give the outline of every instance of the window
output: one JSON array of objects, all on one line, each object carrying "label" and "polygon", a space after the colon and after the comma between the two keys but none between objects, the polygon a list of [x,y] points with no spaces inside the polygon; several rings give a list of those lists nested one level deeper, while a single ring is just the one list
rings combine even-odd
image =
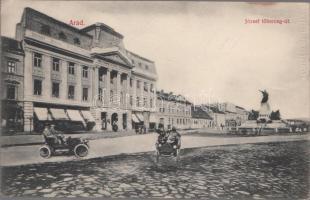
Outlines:
[{"label": "window", "polygon": [[140,82],[141,81],[137,80],[137,89],[141,88],[140,87]]},{"label": "window", "polygon": [[132,58],[132,63],[134,66],[135,62]]},{"label": "window", "polygon": [[75,73],[75,64],[71,62],[69,62],[68,71],[69,74],[74,75]]},{"label": "window", "polygon": [[7,63],[7,72],[10,73],[16,73],[16,63],[13,61],[9,60]]},{"label": "window", "polygon": [[147,105],[147,99],[145,98],[143,98],[143,106],[146,107]]},{"label": "window", "polygon": [[42,25],[41,28],[40,32],[43,34],[48,35],[50,35],[50,27],[47,25]]},{"label": "window", "polygon": [[52,97],[60,98],[59,97],[59,83],[53,82],[52,85]]},{"label": "window", "polygon": [[34,53],[33,64],[35,67],[42,67],[42,55],[38,53]]},{"label": "window", "polygon": [[103,99],[103,89],[101,88],[99,88],[98,95],[98,99],[102,101]]},{"label": "window", "polygon": [[130,96],[130,104],[132,107],[133,103],[133,96]]},{"label": "window", "polygon": [[42,81],[37,79],[34,79],[34,95],[41,95],[42,93]]},{"label": "window", "polygon": [[82,77],[84,78],[88,78],[88,67],[87,66],[83,66],[82,73]]},{"label": "window", "polygon": [[15,90],[16,92],[16,87],[13,85],[7,85],[7,99],[16,99],[16,93]]},{"label": "window", "polygon": [[153,92],[154,92],[154,88],[153,84],[150,84],[150,91]]},{"label": "window", "polygon": [[148,91],[148,85],[145,81],[144,84],[144,91]]},{"label": "window", "polygon": [[65,32],[60,32],[58,35],[59,39],[64,40],[68,39],[67,38],[67,36],[63,33]]},{"label": "window", "polygon": [[149,68],[149,66],[147,65],[145,65],[145,69],[148,70]]},{"label": "window", "polygon": [[83,88],[82,95],[82,99],[83,101],[87,101],[88,99],[88,88]]},{"label": "window", "polygon": [[53,71],[55,71],[59,72],[59,70],[60,60],[56,58],[53,58]]},{"label": "window", "polygon": [[69,85],[68,88],[68,99],[74,99],[75,87],[73,85]]},{"label": "window", "polygon": [[140,68],[142,66],[143,65],[139,62],[138,64]]},{"label": "window", "polygon": [[140,98],[138,97],[136,97],[136,106],[139,107],[140,105]]},{"label": "window", "polygon": [[150,107],[153,108],[153,99],[150,99]]},{"label": "window", "polygon": [[74,44],[79,45],[80,45],[80,41],[79,38],[74,38]]}]

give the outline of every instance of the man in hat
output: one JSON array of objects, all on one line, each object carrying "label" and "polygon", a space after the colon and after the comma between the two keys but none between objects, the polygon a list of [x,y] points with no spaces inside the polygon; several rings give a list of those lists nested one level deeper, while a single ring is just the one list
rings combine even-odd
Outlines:
[{"label": "man in hat", "polygon": [[44,132],[43,130],[43,135],[47,138],[53,138],[55,143],[59,144],[63,144],[65,143],[64,138],[65,138],[64,135],[54,129],[55,125],[53,124],[47,124],[45,127]]}]

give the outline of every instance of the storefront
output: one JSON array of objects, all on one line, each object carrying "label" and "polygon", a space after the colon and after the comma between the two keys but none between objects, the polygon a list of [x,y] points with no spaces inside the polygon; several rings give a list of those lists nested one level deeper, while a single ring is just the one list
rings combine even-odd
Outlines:
[{"label": "storefront", "polygon": [[21,102],[13,101],[2,101],[2,114],[1,112],[2,118],[1,126],[2,128],[2,134],[14,134],[17,132],[22,132],[23,130],[24,121],[23,116],[23,109],[22,104]]}]

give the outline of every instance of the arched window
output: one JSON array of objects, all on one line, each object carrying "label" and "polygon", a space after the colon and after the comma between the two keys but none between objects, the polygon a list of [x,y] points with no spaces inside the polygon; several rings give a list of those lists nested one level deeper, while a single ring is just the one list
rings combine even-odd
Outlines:
[{"label": "arched window", "polygon": [[58,35],[59,39],[64,40],[68,39],[67,38],[67,36],[63,33],[65,32],[60,32]]}]

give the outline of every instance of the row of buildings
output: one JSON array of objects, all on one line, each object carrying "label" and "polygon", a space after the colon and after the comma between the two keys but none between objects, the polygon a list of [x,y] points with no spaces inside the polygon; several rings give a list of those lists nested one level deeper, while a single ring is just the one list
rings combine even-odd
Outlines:
[{"label": "row of buildings", "polygon": [[25,8],[20,21],[16,26],[15,38],[1,37],[2,52],[1,65],[1,129],[6,130],[23,131],[42,130],[46,122],[57,121],[65,126],[69,126],[67,121],[71,121],[71,128],[101,131],[115,131],[130,130],[140,128],[153,129],[160,123],[175,126],[182,129],[191,128],[213,127],[222,128],[233,122],[238,123],[247,118],[247,112],[242,108],[229,103],[221,104],[195,106],[181,95],[163,92],[156,89],[157,74],[154,62],[126,49],[123,42],[123,36],[112,28],[102,23],[96,23],[81,29],[76,28],[30,8]]}]

